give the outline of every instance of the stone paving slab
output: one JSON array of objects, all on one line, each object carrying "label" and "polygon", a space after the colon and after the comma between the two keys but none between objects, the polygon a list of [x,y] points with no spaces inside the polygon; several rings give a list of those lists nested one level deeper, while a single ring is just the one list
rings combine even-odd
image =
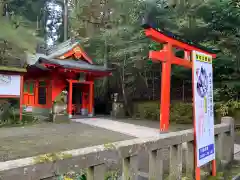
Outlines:
[{"label": "stone paving slab", "polygon": [[89,146],[99,145],[111,142],[120,141],[135,138],[130,136],[109,130],[91,126],[84,124],[76,123],[72,122],[72,123],[57,124],[47,123],[39,124],[31,126],[22,127],[4,128],[0,128],[0,161],[4,161],[21,158],[38,155],[41,154],[50,153],[68,150],[82,148]]},{"label": "stone paving slab", "polygon": [[80,123],[85,124],[96,127],[98,127],[106,129],[117,132],[131,136],[137,137],[139,138],[143,138],[156,136],[160,136],[159,130],[157,129],[141,126],[127,123],[123,122],[120,122],[108,119],[102,118],[82,118],[80,119],[73,119],[72,121]]}]

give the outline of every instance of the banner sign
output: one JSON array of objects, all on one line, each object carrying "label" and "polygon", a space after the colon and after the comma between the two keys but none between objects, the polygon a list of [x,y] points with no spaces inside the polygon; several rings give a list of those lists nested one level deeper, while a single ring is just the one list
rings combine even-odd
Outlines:
[{"label": "banner sign", "polygon": [[12,75],[0,74],[0,96],[20,96],[21,83],[21,79],[20,75]]},{"label": "banner sign", "polygon": [[212,61],[212,57],[203,53],[198,52],[193,50],[193,55],[192,59],[193,65],[193,69],[194,90],[193,88],[194,94],[194,107],[195,127],[196,139],[197,163],[197,167],[200,167],[205,164],[215,159],[215,149],[214,126],[214,122],[213,99],[213,78]]}]

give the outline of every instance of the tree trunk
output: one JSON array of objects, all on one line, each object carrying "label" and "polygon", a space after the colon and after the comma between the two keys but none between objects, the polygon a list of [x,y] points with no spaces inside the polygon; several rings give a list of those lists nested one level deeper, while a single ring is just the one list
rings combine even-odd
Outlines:
[{"label": "tree trunk", "polygon": [[[108,49],[109,47],[108,45],[108,41],[107,37],[105,37],[104,44],[104,67],[107,68],[108,68],[108,51],[109,53]],[[108,94],[109,84],[109,78],[107,77],[106,76],[103,80],[103,86],[104,90],[105,100],[108,100],[108,96],[109,92]],[[102,2],[104,3],[104,7],[103,12],[106,20],[109,21],[110,17],[110,13],[107,12],[109,11],[107,1]],[[107,27],[103,27],[106,29],[107,29]]]},{"label": "tree trunk", "polygon": [[182,101],[185,102],[185,83],[183,79],[182,86]]},{"label": "tree trunk", "polygon": [[120,69],[121,75],[120,74],[121,85],[123,98],[125,107],[129,115],[132,116],[132,114],[131,110],[129,106],[128,99],[125,86],[125,75],[124,77],[125,73],[125,66],[126,60],[126,56],[125,54],[124,62],[123,66],[122,71]]},{"label": "tree trunk", "polygon": [[[107,39],[105,39],[104,54],[104,67],[107,68],[108,66],[108,50]],[[108,77],[105,77],[103,80],[103,85],[105,96],[107,92],[107,90],[108,86],[107,88],[108,82]]]},{"label": "tree trunk", "polygon": [[0,0],[0,16],[2,17],[4,14],[4,3],[5,5],[4,0]]},{"label": "tree trunk", "polygon": [[64,41],[67,41],[68,37],[68,0],[64,0]]}]

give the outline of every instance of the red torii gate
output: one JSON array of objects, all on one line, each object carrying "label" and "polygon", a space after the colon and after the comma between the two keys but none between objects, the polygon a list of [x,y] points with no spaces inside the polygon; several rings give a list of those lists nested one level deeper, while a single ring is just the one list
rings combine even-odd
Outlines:
[{"label": "red torii gate", "polygon": [[[193,51],[197,51],[209,55],[213,58],[216,58],[216,54],[211,50],[207,49],[202,46],[194,44],[191,42],[187,42],[174,35],[170,32],[163,31],[155,28],[148,24],[143,24],[145,31],[146,36],[150,38],[155,41],[163,44],[163,49],[159,51],[150,51],[149,56],[153,61],[162,62],[161,90],[160,119],[160,132],[164,132],[168,131],[169,127],[170,96],[171,76],[171,65],[173,64],[181,66],[188,68],[192,68],[191,55]],[[196,144],[194,145],[195,153],[194,157],[195,163],[195,174],[196,180],[200,180],[200,167],[197,167],[196,162]],[[175,56],[173,52],[173,48],[182,49],[184,52],[184,58],[180,58]],[[212,175],[216,177],[216,160],[212,160]],[[194,138],[196,138],[196,133],[194,128]],[[194,126],[195,128],[195,118],[194,120]]]},{"label": "red torii gate", "polygon": [[[193,44],[194,43],[187,42],[174,35],[170,32],[160,30],[155,28],[148,24],[143,24],[145,31],[146,36],[150,38],[155,41],[163,44],[163,49],[159,51],[150,51],[149,56],[153,61],[162,62],[161,90],[160,119],[160,131],[164,132],[168,131],[169,127],[169,120],[170,102],[170,98],[171,76],[171,65],[173,64],[181,66],[188,68],[192,68],[191,55],[192,51],[196,51],[204,53],[209,55],[216,59],[216,54],[213,53],[213,51],[209,50],[202,46]],[[173,47],[184,50],[184,58],[176,57],[173,53]]]}]

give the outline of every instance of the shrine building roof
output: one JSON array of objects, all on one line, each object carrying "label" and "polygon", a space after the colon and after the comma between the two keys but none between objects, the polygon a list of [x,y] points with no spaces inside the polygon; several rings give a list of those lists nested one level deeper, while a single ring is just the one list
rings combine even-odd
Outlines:
[{"label": "shrine building roof", "polygon": [[4,66],[0,66],[0,72],[10,72],[25,73],[27,70],[25,68],[15,67]]},{"label": "shrine building roof", "polygon": [[27,54],[26,61],[27,65],[29,66],[33,66],[43,70],[48,70],[48,68],[42,64],[48,64],[55,65],[55,66],[67,69],[74,69],[94,71],[109,72],[109,74],[111,70],[103,66],[97,65],[93,63],[93,62],[83,50],[81,47],[79,42],[71,39],[69,40],[64,42],[58,45],[54,46],[39,53],[33,54]]},{"label": "shrine building roof", "polygon": [[111,69],[109,69],[103,66],[90,64],[84,61],[77,61],[73,59],[69,59],[66,61],[61,60],[57,59],[52,59],[40,58],[38,62],[38,66],[41,66],[42,62],[44,64],[50,64],[54,65],[67,69],[77,69],[93,71],[110,72],[111,72]]}]

